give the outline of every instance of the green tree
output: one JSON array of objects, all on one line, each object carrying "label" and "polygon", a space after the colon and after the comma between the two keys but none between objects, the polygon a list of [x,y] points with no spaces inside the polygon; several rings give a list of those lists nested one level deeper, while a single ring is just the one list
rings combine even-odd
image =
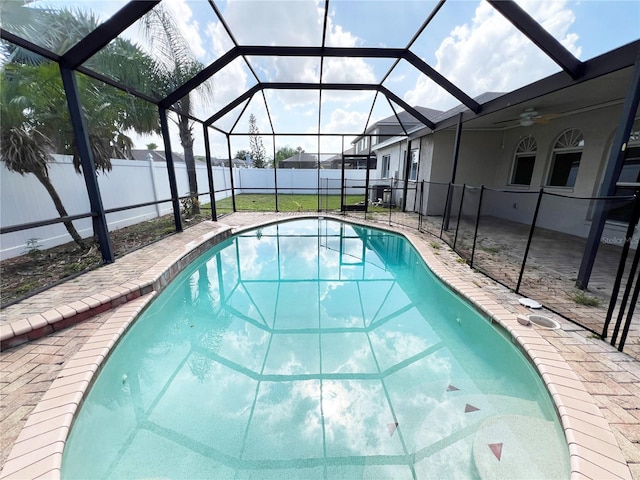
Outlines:
[{"label": "green tree", "polygon": [[[157,55],[157,68],[154,73],[156,85],[160,86],[160,94],[165,95],[176,89],[203,69],[204,65],[197,60],[187,41],[181,34],[179,28],[171,14],[160,4],[142,18],[142,30],[149,44],[150,49]],[[173,106],[178,113],[170,118],[177,125],[181,144],[183,148],[188,177],[191,200],[194,206],[193,214],[199,213],[198,192],[194,152],[193,121],[189,118],[193,115],[195,93],[192,92],[177,101]],[[213,96],[213,91],[209,83],[205,82],[199,87],[197,100],[202,104],[207,104]]]},{"label": "green tree", "polygon": [[148,150],[153,151],[157,149],[158,148],[157,144],[156,144],[152,142],[146,145],[146,146]]},{"label": "green tree", "polygon": [[[0,158],[8,169],[24,175],[28,173],[34,174],[49,194],[60,216],[64,217],[68,214],[48,175],[48,163],[52,161],[52,153],[73,154],[76,171],[81,172],[80,160],[77,153],[58,65],[4,41],[1,48],[5,61],[0,70]],[[111,156],[131,158],[131,140],[126,133],[132,129],[141,134],[158,131],[158,119],[153,105],[132,97],[124,92],[108,87],[84,75],[77,74],[77,81],[88,128],[88,134],[97,171],[111,170]],[[16,7],[17,2],[3,1],[0,5],[3,9],[8,6],[10,21],[21,17],[33,18],[42,34],[37,43],[54,52],[63,52],[98,25],[95,14],[64,9],[60,11],[31,9],[24,6]],[[151,60],[134,44],[124,39],[112,43],[90,61],[94,67],[105,58],[117,78],[126,79],[131,75],[126,68],[115,69],[119,64],[118,58],[124,55],[128,58],[136,57],[152,65]],[[85,249],[84,242],[71,222],[67,220],[64,224],[75,243]],[[15,30],[27,39],[33,30],[33,24],[16,22]],[[67,35],[61,34],[67,29]]]},{"label": "green tree", "polygon": [[252,113],[249,118],[249,135],[250,153],[254,167],[259,168],[263,168],[267,167],[267,160],[265,151],[257,124],[256,118]]},{"label": "green tree", "polygon": [[282,147],[276,151],[276,155],[275,162],[276,166],[279,165],[279,162],[288,158],[289,158],[294,155],[299,151],[295,149],[288,145],[284,147]]},{"label": "green tree", "polygon": [[251,152],[250,151],[245,149],[242,149],[237,151],[234,157],[236,159],[240,159],[244,161],[246,159],[247,155],[251,156]]}]

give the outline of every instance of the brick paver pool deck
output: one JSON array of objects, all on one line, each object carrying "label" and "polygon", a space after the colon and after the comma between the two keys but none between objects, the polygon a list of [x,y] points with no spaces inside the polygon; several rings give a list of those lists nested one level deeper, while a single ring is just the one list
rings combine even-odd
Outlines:
[{"label": "brick paver pool deck", "polygon": [[[95,372],[113,344],[148,301],[159,291],[187,264],[210,246],[240,229],[294,216],[290,214],[234,213],[217,222],[204,222],[126,256],[111,264],[54,287],[0,312],[0,332],[4,347],[0,357],[0,427],[2,478],[58,478],[62,449],[74,413]],[[565,431],[571,456],[572,478],[640,478],[640,362],[600,340],[581,328],[543,309],[543,314],[560,322],[562,330],[546,330],[518,325],[515,315],[531,313],[519,304],[519,296],[458,261],[458,256],[432,236],[398,226],[383,226],[404,233],[420,252],[436,275],[470,300],[507,331],[538,368],[554,400]]]}]

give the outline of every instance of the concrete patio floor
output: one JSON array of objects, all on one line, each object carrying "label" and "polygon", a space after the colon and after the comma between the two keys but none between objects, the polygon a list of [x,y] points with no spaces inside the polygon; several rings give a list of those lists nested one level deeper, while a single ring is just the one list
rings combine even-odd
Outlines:
[{"label": "concrete patio floor", "polygon": [[[533,299],[550,309],[598,334],[602,332],[621,255],[622,248],[614,245],[600,245],[586,293],[586,297],[596,300],[599,305],[586,305],[575,301],[572,296],[579,292],[575,285],[586,239],[538,227],[533,235],[520,288],[519,294]],[[483,216],[479,225],[472,267],[505,285],[515,291],[530,230],[530,226],[494,217]],[[463,217],[460,222],[455,251],[469,261],[471,256],[475,223]],[[635,311],[624,351],[640,361],[640,311]],[[635,252],[631,249],[626,259],[625,273],[618,295],[618,301],[609,327],[607,341],[611,339]],[[421,230],[440,236],[442,217],[423,217]],[[417,229],[418,219],[417,214],[393,213],[391,219]],[[453,218],[449,230],[443,232],[443,237],[449,244],[453,244],[457,221]],[[623,319],[616,344],[620,341]],[[380,215],[380,220],[388,221],[388,215],[383,219]]]},{"label": "concrete patio floor", "polygon": [[[252,213],[236,213],[225,217],[218,222],[204,222],[126,256],[111,264],[54,287],[0,312],[0,330],[4,344],[11,345],[12,338],[17,345],[0,352],[0,464],[4,465],[7,458],[29,417],[65,365],[98,329],[113,316],[133,312],[137,299],[163,287],[182,267],[168,268],[185,252],[200,252],[231,228],[238,228],[291,217],[296,214]],[[631,356],[594,337],[591,333],[546,310],[543,314],[557,320],[564,326],[561,330],[537,330],[570,366],[610,428],[634,479],[640,479],[640,363]],[[481,291],[489,303],[499,305],[511,313],[529,313],[518,301],[520,296],[460,262],[457,255],[429,234],[417,234],[433,257],[453,277],[463,279]],[[627,476],[603,468],[600,464],[591,463],[582,472],[583,478],[623,478]],[[638,345],[638,331],[632,328],[627,345]],[[394,229],[416,235],[415,230],[396,225]],[[574,314],[581,315],[579,308]]]}]

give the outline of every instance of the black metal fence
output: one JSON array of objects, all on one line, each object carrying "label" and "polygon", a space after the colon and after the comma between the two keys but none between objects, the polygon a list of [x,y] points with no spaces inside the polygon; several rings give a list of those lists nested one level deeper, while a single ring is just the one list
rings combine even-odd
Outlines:
[{"label": "black metal fence", "polygon": [[[426,182],[412,182],[408,185],[398,182],[385,187],[389,201],[383,205],[384,211],[375,208],[375,202],[370,202],[367,215],[389,223],[414,228],[440,238],[472,267],[519,294],[536,300],[552,311],[574,322],[623,349],[640,292],[638,273],[639,253],[633,238],[640,213],[640,196],[598,197],[575,197],[547,191],[502,190],[479,186]],[[607,217],[587,289],[577,289],[576,284],[594,214],[601,207]]]}]

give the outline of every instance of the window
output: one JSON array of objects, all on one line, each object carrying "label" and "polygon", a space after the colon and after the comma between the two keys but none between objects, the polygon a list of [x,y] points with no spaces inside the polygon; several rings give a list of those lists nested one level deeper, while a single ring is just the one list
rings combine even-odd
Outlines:
[{"label": "window", "polygon": [[382,164],[381,168],[382,168],[381,174],[381,178],[389,178],[390,162],[390,155],[384,155],[382,158]]},{"label": "window", "polygon": [[410,162],[409,180],[415,181],[417,180],[418,166],[418,160],[419,156],[418,153],[418,149],[412,149],[410,153],[410,157],[411,163]]},{"label": "window", "polygon": [[[625,154],[625,158],[621,172],[617,182],[614,196],[632,196],[640,187],[640,121],[636,120],[631,130],[627,148]],[[609,212],[608,219],[621,222],[628,222],[632,213],[632,204],[627,204],[620,206],[614,205]]]},{"label": "window", "polygon": [[513,170],[511,176],[510,184],[515,185],[530,185],[535,162],[537,147],[536,141],[533,137],[529,136],[520,141],[516,149],[514,160]]},{"label": "window", "polygon": [[576,180],[581,158],[584,141],[582,133],[578,129],[573,129],[565,132],[560,136],[554,147],[553,151],[551,164],[547,181],[547,186],[571,187],[575,186]]}]

